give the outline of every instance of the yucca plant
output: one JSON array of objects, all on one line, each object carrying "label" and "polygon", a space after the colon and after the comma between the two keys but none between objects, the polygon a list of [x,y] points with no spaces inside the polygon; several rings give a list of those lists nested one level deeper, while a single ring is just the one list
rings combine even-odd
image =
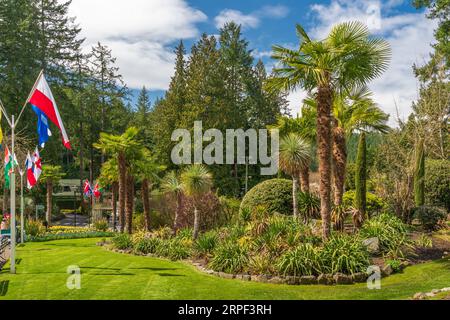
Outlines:
[{"label": "yucca plant", "polygon": [[298,205],[300,214],[303,216],[303,219],[305,223],[309,220],[313,218],[317,218],[320,217],[320,199],[312,193],[307,193],[301,192],[297,194],[298,201]]},{"label": "yucca plant", "polygon": [[200,221],[199,212],[197,208],[197,203],[201,196],[211,190],[212,184],[212,175],[204,165],[195,164],[185,168],[181,175],[182,189],[185,194],[193,199],[194,207],[194,221],[193,240],[197,239],[199,232],[199,225]]},{"label": "yucca plant", "polygon": [[298,212],[299,212],[297,203],[298,183],[298,178],[303,167],[308,166],[311,158],[311,147],[299,134],[291,133],[283,138],[280,142],[278,159],[279,158],[279,168],[291,176],[293,181],[292,193],[293,195],[293,213],[295,220],[299,216]]}]

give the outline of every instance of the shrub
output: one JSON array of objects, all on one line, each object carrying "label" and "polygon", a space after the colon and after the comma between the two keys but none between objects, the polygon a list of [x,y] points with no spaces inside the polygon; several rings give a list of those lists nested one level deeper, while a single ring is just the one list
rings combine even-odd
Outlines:
[{"label": "shrub", "polygon": [[194,251],[196,255],[200,257],[204,257],[211,254],[216,247],[216,246],[218,242],[218,237],[217,232],[213,231],[209,231],[200,235],[194,244]]},{"label": "shrub", "polygon": [[425,181],[425,197],[428,203],[434,206],[440,206],[445,208],[450,213],[450,160],[426,160]]},{"label": "shrub", "polygon": [[161,227],[153,232],[153,235],[158,238],[165,239],[170,239],[173,233],[172,229],[168,227]]},{"label": "shrub", "polygon": [[244,197],[241,204],[240,211],[241,212],[246,209],[250,209],[251,210],[259,206],[264,206],[269,213],[277,212],[282,214],[291,215],[292,213],[292,181],[285,179],[270,179],[272,180],[267,180],[253,187]]},{"label": "shrub", "polygon": [[321,254],[325,268],[327,269],[327,273],[339,273],[351,274],[359,272],[365,272],[369,264],[369,255],[366,247],[362,243],[359,237],[350,235],[340,234],[335,234],[324,244]]},{"label": "shrub", "polygon": [[[366,200],[366,211],[369,216],[375,215],[374,214],[382,212],[388,208],[388,205],[386,201],[372,193],[368,192],[367,191]],[[350,208],[354,207],[355,196],[355,192],[354,190],[350,190],[350,191],[345,192],[343,196],[343,204],[345,208]]]},{"label": "shrub", "polygon": [[226,241],[215,248],[213,255],[208,265],[214,270],[228,273],[238,273],[243,271],[249,263],[248,252],[243,248],[236,243],[232,241]]},{"label": "shrub", "polygon": [[421,234],[417,240],[416,239],[415,243],[418,247],[427,248],[431,248],[433,245],[432,238],[427,236],[428,235],[422,234]]},{"label": "shrub", "polygon": [[120,250],[124,250],[129,249],[133,247],[133,243],[130,236],[128,234],[122,233],[124,234],[119,234],[112,238],[112,242],[115,248]]},{"label": "shrub", "polygon": [[320,216],[320,200],[317,196],[312,193],[307,193],[299,192],[297,199],[298,199],[298,208],[301,215],[306,219],[319,218]]},{"label": "shrub", "polygon": [[219,198],[220,206],[220,214],[218,218],[219,218],[217,222],[217,226],[223,226],[228,224],[237,222],[239,218],[239,212],[241,201],[237,199],[233,198],[229,198],[223,196]]},{"label": "shrub", "polygon": [[361,237],[368,238],[377,237],[379,240],[381,252],[395,257],[398,256],[403,256],[403,248],[411,245],[411,244],[407,237],[408,226],[405,224],[398,218],[390,214],[384,213],[367,220],[360,230]]},{"label": "shrub", "polygon": [[392,269],[394,273],[396,273],[400,272],[402,267],[401,266],[402,264],[400,260],[396,259],[386,260],[386,265],[390,266]]},{"label": "shrub", "polygon": [[279,273],[285,275],[299,276],[308,275],[312,275],[321,273],[323,268],[322,257],[321,257],[319,249],[308,243],[304,244],[301,244],[295,248],[288,251],[282,255],[278,260],[276,264],[276,268]]},{"label": "shrub", "polygon": [[108,230],[109,226],[107,219],[102,218],[94,222],[94,226],[95,230],[104,232]]},{"label": "shrub", "polygon": [[45,228],[40,221],[36,220],[28,220],[26,224],[25,225],[25,231],[27,235],[34,237],[41,235],[45,233]]},{"label": "shrub", "polygon": [[276,272],[276,269],[274,264],[273,263],[273,258],[269,254],[265,252],[261,252],[261,253],[256,254],[251,257],[249,263],[249,270],[250,270],[252,274],[272,274]]},{"label": "shrub", "polygon": [[159,245],[161,245],[162,240],[161,239],[150,237],[145,238],[141,239],[134,244],[134,249],[137,253],[146,254],[151,254],[155,253]]},{"label": "shrub", "polygon": [[191,228],[184,228],[177,231],[176,239],[182,240],[187,239],[192,239],[193,237],[193,229]]},{"label": "shrub", "polygon": [[442,210],[436,207],[425,206],[421,206],[414,209],[414,217],[419,220],[423,228],[427,231],[433,231],[439,229],[441,225],[446,220],[447,214]]}]

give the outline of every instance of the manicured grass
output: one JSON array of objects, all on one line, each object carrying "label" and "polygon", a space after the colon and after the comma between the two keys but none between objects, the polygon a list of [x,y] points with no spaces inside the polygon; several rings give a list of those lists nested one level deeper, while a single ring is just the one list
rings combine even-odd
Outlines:
[{"label": "manicured grass", "polygon": [[[76,240],[63,240],[40,243],[29,243],[19,248],[17,254],[18,262],[16,275],[9,274],[8,264],[0,274],[0,299],[408,299],[418,292],[428,292],[436,288],[448,287],[450,283],[450,261],[444,260],[409,267],[404,272],[382,280],[382,290],[368,290],[365,284],[338,286],[296,286],[264,284],[223,279],[201,273],[187,263],[181,262],[174,262],[153,258],[128,255],[111,252],[94,244],[100,239],[80,239]],[[70,290],[65,286],[68,277],[67,270],[68,265],[78,265],[81,269],[81,290]]]}]

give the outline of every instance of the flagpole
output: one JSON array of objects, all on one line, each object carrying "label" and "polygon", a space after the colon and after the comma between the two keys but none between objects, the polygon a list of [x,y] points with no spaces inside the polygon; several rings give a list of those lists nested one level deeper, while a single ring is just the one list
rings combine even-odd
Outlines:
[{"label": "flagpole", "polygon": [[19,169],[19,171],[21,178],[21,206],[20,210],[21,210],[20,214],[21,228],[20,233],[21,231],[21,244],[25,243],[24,242],[24,206],[23,187],[23,183],[24,171],[23,171]]},{"label": "flagpole", "polygon": [[12,115],[11,122],[11,139],[13,160],[12,161],[12,168],[10,176],[10,196],[11,230],[11,240],[10,263],[10,274],[16,274],[15,263],[16,236],[16,222],[15,211],[16,207],[15,196],[15,169],[14,165],[15,143],[15,120],[14,115]]}]

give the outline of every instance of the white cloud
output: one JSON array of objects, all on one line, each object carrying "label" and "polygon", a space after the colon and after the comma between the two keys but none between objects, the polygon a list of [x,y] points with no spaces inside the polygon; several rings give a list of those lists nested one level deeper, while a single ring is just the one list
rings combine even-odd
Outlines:
[{"label": "white cloud", "polygon": [[288,15],[289,9],[282,5],[269,5],[261,7],[262,8],[249,14],[245,14],[239,10],[229,9],[225,9],[220,12],[214,19],[215,24],[217,28],[221,28],[225,23],[230,22],[234,22],[242,26],[243,29],[247,29],[256,28],[260,26],[261,19],[266,18],[282,18]]},{"label": "white cloud", "polygon": [[[417,83],[412,70],[413,63],[423,64],[431,51],[430,43],[434,42],[433,31],[436,26],[434,22],[427,19],[423,13],[414,13],[391,15],[385,14],[391,6],[400,5],[401,1],[390,1],[383,3],[376,1],[368,1],[332,0],[329,5],[317,4],[311,6],[311,11],[316,19],[313,28],[308,31],[315,37],[324,38],[333,25],[340,22],[358,20],[366,23],[374,34],[384,37],[390,44],[392,48],[392,60],[389,68],[381,77],[370,84],[377,102],[383,110],[391,115],[390,124],[395,126],[397,116],[396,107],[398,107],[400,117],[405,120],[411,111],[411,102],[417,98]],[[297,99],[291,107],[295,112],[298,108]],[[374,10],[378,6],[379,10]]]},{"label": "white cloud", "polygon": [[225,24],[232,21],[242,26],[243,29],[250,28],[255,28],[259,26],[260,22],[259,18],[252,14],[246,15],[240,11],[231,9],[225,9],[220,12],[218,16],[216,16],[214,20],[217,28],[221,28]]},{"label": "white cloud", "polygon": [[138,88],[144,85],[153,90],[162,90],[167,89],[173,69],[174,62],[173,45],[177,40],[193,38],[199,35],[196,24],[207,20],[207,16],[202,12],[189,6],[185,0],[131,0],[127,1],[109,0],[106,6],[104,0],[73,0],[70,9],[70,15],[75,16],[82,29],[82,36],[86,38],[85,46],[87,50],[98,41],[109,46],[112,50],[125,81],[132,88]]}]

